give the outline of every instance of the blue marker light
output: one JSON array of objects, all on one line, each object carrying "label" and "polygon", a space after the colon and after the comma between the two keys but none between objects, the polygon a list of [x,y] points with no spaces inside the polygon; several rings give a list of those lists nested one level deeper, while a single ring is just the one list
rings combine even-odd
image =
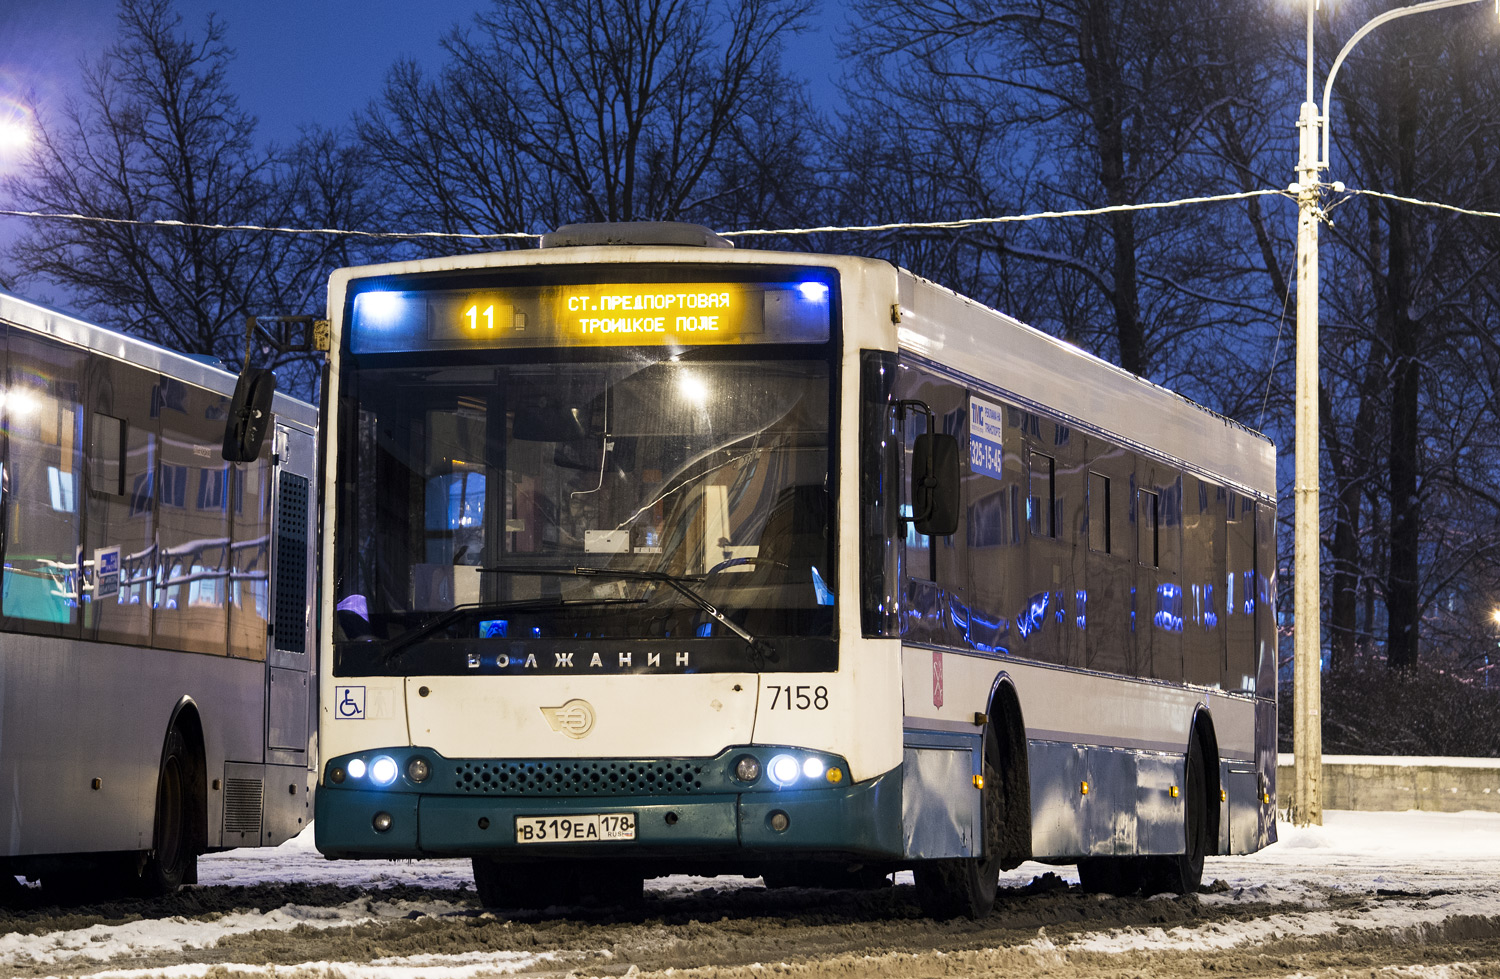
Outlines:
[{"label": "blue marker light", "polygon": [[400,324],[407,305],[405,298],[401,293],[376,291],[361,293],[354,298],[354,317],[360,328],[387,329]]},{"label": "blue marker light", "polygon": [[824,282],[800,282],[796,288],[804,300],[811,302],[823,302],[828,298],[829,288]]}]

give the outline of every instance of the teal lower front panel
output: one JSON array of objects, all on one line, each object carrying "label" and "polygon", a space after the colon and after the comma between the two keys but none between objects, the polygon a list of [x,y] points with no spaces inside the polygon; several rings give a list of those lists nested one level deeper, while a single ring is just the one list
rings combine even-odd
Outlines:
[{"label": "teal lower front panel", "polygon": [[[739,798],[740,844],[744,849],[767,852],[791,850],[855,852],[883,858],[898,858],[902,852],[901,807],[901,769],[897,769],[840,791],[789,791],[772,795],[746,795]],[[772,820],[779,813],[787,817],[786,829],[778,830]]]},{"label": "teal lower front panel", "polygon": [[[320,851],[331,856],[357,857],[414,856],[419,855],[418,834],[418,797],[417,793],[339,788],[331,792],[319,788],[314,797],[314,826],[315,844]],[[375,819],[382,814],[390,816],[389,826],[384,831],[375,829]]]},{"label": "teal lower front panel", "polygon": [[[447,784],[417,785],[402,777],[383,790],[327,777],[347,760],[336,759],[328,765],[315,798],[315,838],[318,849],[332,858],[399,858],[488,856],[505,859],[619,857],[681,858],[684,862],[752,857],[780,859],[802,855],[849,855],[872,859],[896,859],[902,852],[900,768],[864,782],[781,790],[766,784],[736,793],[706,775],[696,778],[690,791],[557,795],[544,791],[453,791]],[[516,820],[595,815],[629,814],[634,820],[634,839],[627,841],[517,842]],[[433,769],[462,770],[441,758]]]}]

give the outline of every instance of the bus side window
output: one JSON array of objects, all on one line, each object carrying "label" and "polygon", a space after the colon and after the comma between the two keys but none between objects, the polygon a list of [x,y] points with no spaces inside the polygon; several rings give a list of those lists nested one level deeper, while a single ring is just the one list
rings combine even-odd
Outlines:
[{"label": "bus side window", "polygon": [[270,551],[271,547],[271,470],[269,456],[273,439],[268,437],[258,460],[231,466],[232,498],[230,504],[231,548],[231,574],[228,587],[230,655],[250,659],[264,659],[266,655],[268,626],[271,613]]},{"label": "bus side window", "polygon": [[157,423],[152,410],[160,376],[132,365],[96,358],[90,366],[88,395],[92,418],[87,463],[90,473],[85,515],[84,559],[90,571],[86,579],[92,590],[84,612],[85,638],[147,646],[152,641],[152,615],[155,602],[155,574]]},{"label": "bus side window", "polygon": [[228,598],[230,571],[230,465],[222,458],[223,422],[230,399],[164,377],[158,389],[161,431],[161,450],[158,468],[157,600],[154,627],[156,647],[225,655],[228,650]]},{"label": "bus side window", "polygon": [[5,476],[5,555],[0,607],[8,627],[46,635],[75,635],[82,592],[80,557],[82,471],[85,417],[80,397],[85,356],[77,351],[11,330],[5,408],[9,447]]}]

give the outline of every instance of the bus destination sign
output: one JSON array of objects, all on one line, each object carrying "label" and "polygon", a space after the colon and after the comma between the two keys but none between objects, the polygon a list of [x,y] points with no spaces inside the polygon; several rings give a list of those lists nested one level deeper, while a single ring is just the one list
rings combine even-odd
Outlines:
[{"label": "bus destination sign", "polygon": [[769,342],[821,342],[830,335],[830,289],[825,281],[807,282],[758,282],[622,283],[536,286],[488,289],[451,289],[361,292],[354,296],[349,343],[353,353],[474,348],[602,346],[618,347],[718,345]]},{"label": "bus destination sign", "polygon": [[[674,342],[699,344],[733,342],[761,332],[761,309],[750,310],[745,284],[697,283],[689,285],[594,285],[472,293],[436,306],[429,324],[432,339],[500,345],[522,342],[540,336],[559,345],[643,345]],[[527,303],[523,292],[539,292],[533,303]],[[529,305],[545,315],[526,315]]]}]

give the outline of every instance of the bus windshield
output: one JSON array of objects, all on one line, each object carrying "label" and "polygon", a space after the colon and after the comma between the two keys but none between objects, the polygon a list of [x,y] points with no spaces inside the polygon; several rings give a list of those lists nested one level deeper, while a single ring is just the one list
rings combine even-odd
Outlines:
[{"label": "bus windshield", "polygon": [[387,355],[346,360],[341,395],[344,417],[339,484],[345,488],[336,535],[336,644],[343,673],[455,673],[513,661],[499,649],[527,643],[551,665],[556,641],[670,640],[677,644],[711,640],[740,646],[766,644],[771,656],[785,639],[833,636],[833,525],[831,509],[830,366],[821,347],[758,347],[735,350],[530,351],[522,355],[475,352],[472,359],[512,362],[410,367]]}]

